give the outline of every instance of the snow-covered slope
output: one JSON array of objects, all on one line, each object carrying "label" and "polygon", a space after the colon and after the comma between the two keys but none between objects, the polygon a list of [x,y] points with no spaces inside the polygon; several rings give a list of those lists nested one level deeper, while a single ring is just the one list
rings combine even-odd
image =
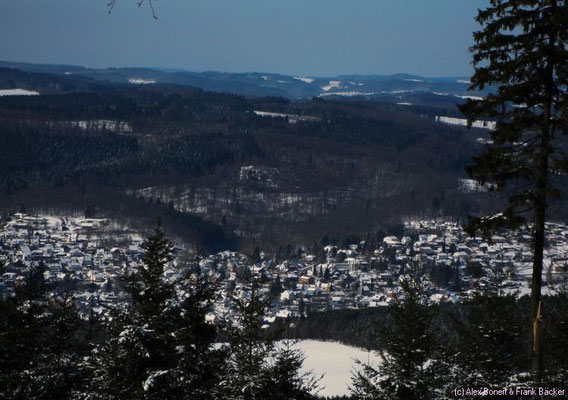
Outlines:
[{"label": "snow-covered slope", "polygon": [[0,89],[0,96],[15,96],[28,95],[26,96],[33,95],[39,95],[39,92],[22,89]]}]

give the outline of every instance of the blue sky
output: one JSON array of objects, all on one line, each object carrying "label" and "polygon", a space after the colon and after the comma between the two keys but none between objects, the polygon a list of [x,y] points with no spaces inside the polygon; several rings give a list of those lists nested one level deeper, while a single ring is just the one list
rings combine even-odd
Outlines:
[{"label": "blue sky", "polygon": [[296,75],[332,76],[342,74],[389,74],[403,72],[429,76],[471,75],[470,57],[467,49],[472,43],[472,31],[479,29],[474,20],[478,8],[485,6],[488,1],[476,0],[155,0],[158,20],[153,20],[149,8],[136,8],[136,0],[119,0],[112,14],[108,15],[106,7],[108,0],[2,0],[0,4],[0,60],[83,65],[94,67],[128,66],[181,68],[196,71],[212,70],[230,72],[260,71]]}]

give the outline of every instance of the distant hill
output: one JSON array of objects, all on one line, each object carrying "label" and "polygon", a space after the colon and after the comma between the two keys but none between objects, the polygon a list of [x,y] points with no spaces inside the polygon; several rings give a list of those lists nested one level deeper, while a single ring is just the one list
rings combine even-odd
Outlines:
[{"label": "distant hill", "polygon": [[404,104],[431,105],[453,105],[464,101],[464,96],[472,95],[481,96],[485,94],[468,92],[469,82],[467,77],[442,77],[430,78],[406,74],[384,75],[345,75],[334,77],[289,76],[278,74],[256,72],[244,73],[200,72],[200,73],[174,69],[146,68],[111,68],[97,69],[78,66],[33,64],[0,61],[0,67],[36,73],[51,74],[76,82],[82,82],[86,85],[90,82],[98,82],[107,85],[153,85],[160,84],[189,86],[215,92],[226,92],[256,97],[273,96],[295,99],[308,99],[314,97],[346,97],[369,98]]},{"label": "distant hill", "polygon": [[466,78],[424,78],[412,75],[375,76],[305,77],[258,73],[187,72],[142,68],[91,69],[73,66],[41,65],[0,62],[0,191],[0,215],[11,210],[47,210],[65,213],[94,209],[103,214],[147,226],[153,224],[157,215],[164,215],[164,223],[190,244],[200,240],[200,248],[247,248],[253,243],[275,249],[286,243],[309,245],[325,237],[338,239],[352,233],[363,236],[398,224],[404,217],[452,217],[457,219],[484,209],[490,201],[484,192],[463,191],[464,167],[488,137],[487,129],[465,130],[455,105],[468,92]]},{"label": "distant hill", "polygon": [[112,88],[104,83],[83,76],[73,77],[66,77],[55,74],[42,73],[20,70],[13,67],[4,67],[2,62],[0,65],[0,89],[19,89],[32,90],[44,94],[58,94],[80,92],[97,92],[110,90]]}]

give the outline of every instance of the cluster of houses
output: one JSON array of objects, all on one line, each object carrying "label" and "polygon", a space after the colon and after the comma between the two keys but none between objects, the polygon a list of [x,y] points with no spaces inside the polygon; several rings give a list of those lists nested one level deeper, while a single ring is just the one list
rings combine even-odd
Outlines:
[{"label": "cluster of houses", "polygon": [[23,282],[30,279],[31,270],[42,275],[34,279],[41,279],[46,288],[55,291],[72,291],[79,309],[85,313],[93,308],[101,313],[105,306],[128,300],[126,296],[116,289],[116,283],[122,270],[129,265],[136,267],[141,261],[143,254],[139,246],[142,241],[141,237],[125,227],[105,219],[94,219],[67,217],[37,216],[16,213],[0,227],[0,297],[12,296]]},{"label": "cluster of houses", "polygon": [[[218,291],[209,319],[225,318],[236,310],[233,299],[250,297],[250,280],[258,282],[258,292],[272,304],[263,323],[267,327],[278,318],[290,318],[326,310],[388,306],[400,299],[401,279],[419,270],[422,288],[431,302],[454,302],[466,299],[478,290],[516,291],[521,295],[528,294],[532,267],[531,236],[528,228],[503,232],[493,237],[491,242],[467,236],[457,223],[445,221],[407,221],[403,236],[386,236],[372,242],[364,241],[345,246],[325,245],[317,255],[304,251],[289,259],[279,260],[262,253],[254,260],[244,254],[227,251],[182,261],[181,247],[176,247],[178,257],[164,271],[165,279],[175,279],[188,272],[201,274],[217,285]],[[25,279],[31,267],[41,266],[44,281],[61,290],[73,290],[77,305],[83,313],[93,312],[104,313],[107,307],[127,304],[129,298],[120,290],[119,279],[121,274],[136,270],[142,261],[141,236],[109,220],[15,214],[0,229],[0,296],[10,296]],[[568,255],[568,226],[561,224],[547,224],[547,246],[545,254],[544,293],[552,292],[566,286]]]}]

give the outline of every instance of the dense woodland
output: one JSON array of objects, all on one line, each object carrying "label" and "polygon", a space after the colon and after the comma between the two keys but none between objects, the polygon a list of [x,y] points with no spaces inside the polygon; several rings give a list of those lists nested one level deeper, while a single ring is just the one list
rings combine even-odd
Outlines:
[{"label": "dense woodland", "polygon": [[[250,295],[248,299],[233,298],[235,317],[216,326],[206,322],[205,318],[216,294],[215,287],[188,265],[182,278],[170,283],[163,278],[164,267],[173,259],[173,245],[159,228],[141,245],[145,251],[142,267],[135,273],[124,274],[120,283],[130,300],[130,307],[126,309],[115,307],[106,310],[102,315],[91,308],[89,315],[80,317],[66,281],[52,288],[44,280],[41,266],[30,269],[26,279],[17,289],[16,296],[2,299],[0,303],[0,399],[11,399],[260,399],[270,397],[278,399],[313,399],[318,390],[318,380],[313,375],[300,373],[303,356],[291,347],[276,345],[276,335],[264,336],[261,329],[262,317],[268,304],[255,290],[255,283],[249,285]],[[227,345],[216,346],[220,331]]]},{"label": "dense woodland", "polygon": [[[10,86],[30,87],[38,83],[57,88],[75,88],[70,92],[63,90],[51,95],[0,97],[0,187],[5,194],[0,200],[3,211],[16,211],[23,207],[29,211],[81,212],[88,207],[98,216],[123,217],[147,227],[149,221],[137,221],[134,214],[163,214],[165,228],[190,243],[196,243],[197,228],[223,232],[200,245],[201,249],[241,247],[248,248],[252,241],[266,249],[275,249],[283,244],[308,245],[326,235],[364,234],[395,224],[405,217],[462,217],[484,208],[487,201],[483,193],[462,193],[458,188],[463,169],[478,146],[476,139],[488,135],[483,130],[471,131],[434,122],[435,115],[457,115],[454,109],[423,106],[410,107],[370,100],[312,100],[292,101],[282,98],[248,98],[231,94],[211,93],[185,87],[158,85],[142,88],[117,84],[91,82],[85,78],[62,82],[65,78],[12,70],[2,78]],[[292,115],[288,117],[271,117],[254,114],[258,110]],[[182,229],[165,212],[190,222]],[[124,203],[133,201],[132,211],[124,208]]]},{"label": "dense woodland", "polygon": [[[351,243],[356,237],[376,242],[405,218],[469,218],[466,230],[471,236],[480,232],[490,244],[492,233],[531,224],[533,269],[530,299],[501,291],[498,274],[490,286],[478,284],[459,304],[433,304],[424,284],[426,274],[433,283],[460,291],[459,275],[452,267],[428,270],[412,261],[403,266],[391,306],[372,309],[312,313],[308,307],[297,321],[282,321],[269,331],[261,329],[262,318],[276,293],[259,296],[257,283],[239,275],[244,291],[230,297],[233,317],[215,324],[205,321],[217,289],[192,263],[183,266],[184,277],[172,282],[163,278],[164,267],[173,260],[173,246],[159,226],[141,247],[146,251],[139,271],[121,276],[120,285],[130,305],[80,317],[66,280],[52,287],[45,284],[42,265],[28,269],[27,278],[17,284],[15,296],[0,300],[0,399],[316,399],[319,379],[299,372],[304,356],[290,347],[275,344],[285,331],[286,337],[337,340],[379,353],[380,366],[359,361],[351,383],[351,398],[359,400],[478,398],[536,398],[565,396],[568,389],[568,287],[565,280],[554,295],[541,295],[547,220],[567,221],[566,202],[562,199],[568,168],[566,145],[568,97],[568,3],[563,0],[494,0],[476,16],[482,30],[473,33],[472,62],[475,72],[468,82],[472,97],[459,91],[465,81],[370,77],[363,85],[386,95],[346,100],[329,90],[340,87],[339,81],[309,86],[315,79],[295,78],[288,92],[274,83],[275,75],[173,72],[125,69],[91,70],[79,67],[34,66],[0,62],[0,88],[37,90],[43,95],[0,97],[0,208],[5,216],[16,210],[110,217],[143,227],[154,216],[161,216],[169,234],[193,245],[195,253],[228,248],[253,251],[252,261],[260,261],[260,248],[273,250],[277,261],[305,251],[311,242],[316,259],[324,243]],[[460,117],[466,114],[468,122],[492,121],[492,131],[452,127],[437,122],[437,116]],[[221,93],[222,89],[254,96],[287,94],[296,101],[275,97],[247,97]],[[493,393],[463,394],[455,388],[481,388]],[[216,93],[180,86],[193,83]],[[468,100],[455,111],[454,97]],[[433,86],[448,87],[448,93],[436,93]],[[135,83],[156,83],[147,87],[130,86]],[[472,180],[464,185],[464,169]],[[309,92],[323,97],[305,99]]]},{"label": "dense woodland", "polygon": [[[0,98],[0,169],[1,207],[4,214],[14,211],[84,214],[89,217],[111,217],[145,229],[161,215],[166,231],[199,252],[227,249],[270,250],[277,260],[293,257],[301,245],[317,256],[325,244],[348,244],[365,240],[371,249],[387,233],[400,235],[400,219],[411,217],[462,218],[488,209],[501,199],[484,193],[458,190],[464,167],[479,148],[477,138],[488,138],[486,130],[467,130],[434,122],[435,115],[457,115],[442,105],[408,107],[371,100],[321,100],[292,101],[281,98],[251,98],[164,85],[141,88],[81,81],[64,89],[48,75],[14,73],[14,85],[31,89],[38,81],[58,94]],[[483,292],[464,304],[431,305],[421,289],[419,276],[406,278],[400,302],[388,308],[313,313],[267,333],[259,328],[268,299],[255,298],[254,283],[249,283],[251,301],[231,300],[241,324],[210,325],[204,321],[215,289],[186,264],[187,278],[173,284],[163,281],[160,270],[171,259],[170,246],[160,229],[146,241],[145,267],[136,275],[123,275],[122,286],[133,302],[130,310],[108,309],[111,319],[94,315],[81,320],[65,285],[46,287],[41,269],[32,269],[14,297],[0,303],[0,399],[102,398],[205,398],[249,399],[277,398],[313,399],[318,379],[298,373],[303,357],[292,349],[276,348],[275,339],[283,337],[335,340],[379,352],[386,360],[380,372],[367,365],[353,379],[352,394],[355,399],[399,398],[404,399],[452,398],[456,383],[498,388],[508,385],[530,387],[526,354],[518,349],[528,348],[527,299],[495,292]],[[547,386],[567,389],[567,300],[565,291],[544,300],[555,316],[544,328]],[[564,202],[551,201],[552,218],[565,218]],[[453,278],[450,270],[429,278],[447,284]],[[288,114],[287,118],[256,115],[255,111]],[[192,295],[185,300],[176,298],[179,288]],[[230,347],[211,347],[216,342],[230,343]]]}]

